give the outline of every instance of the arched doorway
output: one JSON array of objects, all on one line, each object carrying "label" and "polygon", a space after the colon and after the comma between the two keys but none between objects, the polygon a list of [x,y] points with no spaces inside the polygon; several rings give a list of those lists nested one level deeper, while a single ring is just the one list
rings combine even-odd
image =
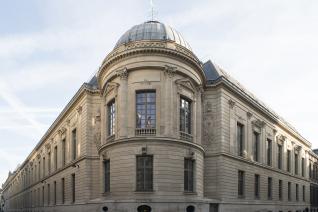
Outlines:
[{"label": "arched doorway", "polygon": [[195,212],[195,207],[191,205],[186,208],[186,212]]},{"label": "arched doorway", "polygon": [[151,207],[147,205],[142,205],[137,208],[138,212],[151,212]]}]

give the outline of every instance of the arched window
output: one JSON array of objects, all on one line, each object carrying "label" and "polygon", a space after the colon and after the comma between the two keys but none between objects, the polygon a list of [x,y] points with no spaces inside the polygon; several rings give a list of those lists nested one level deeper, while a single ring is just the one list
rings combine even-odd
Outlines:
[{"label": "arched window", "polygon": [[138,207],[137,210],[139,212],[151,212],[151,207],[147,205],[142,205]]},{"label": "arched window", "polygon": [[186,208],[186,212],[195,212],[195,207],[191,205]]}]

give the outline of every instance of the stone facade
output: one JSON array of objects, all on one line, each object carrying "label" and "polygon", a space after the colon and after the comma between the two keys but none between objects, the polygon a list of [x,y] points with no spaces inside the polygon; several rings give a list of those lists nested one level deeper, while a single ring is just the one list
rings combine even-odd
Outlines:
[{"label": "stone facade", "polygon": [[[166,34],[160,39],[128,39],[128,43],[118,43],[115,48],[105,59],[95,77],[89,83],[85,82],[21,166],[11,174],[3,185],[4,211],[106,211],[127,212],[140,211],[171,212],[196,211],[200,212],[233,211],[303,211],[310,208],[311,200],[311,186],[314,182],[310,163],[317,163],[317,156],[311,151],[311,144],[287,123],[248,92],[222,70],[210,62],[202,64],[176,32],[172,31],[176,38],[168,38],[172,34]],[[139,125],[139,113],[137,113],[137,94],[142,91],[151,91],[155,93],[152,119],[147,119],[145,125]],[[148,155],[151,159],[151,180],[142,182],[148,185],[151,181],[150,190],[139,190],[140,179],[137,158]],[[188,131],[182,130],[181,105],[182,98],[191,103],[190,114],[187,118]],[[149,25],[163,26],[156,22],[148,22],[139,26],[142,31]],[[193,165],[187,176],[185,165],[189,159]],[[238,123],[242,128],[242,137],[238,136]],[[186,189],[186,182],[190,182],[190,189]],[[109,109],[113,102],[112,115]],[[259,180],[256,187],[256,174]],[[255,134],[258,139],[256,145]],[[239,178],[239,171],[243,177]]]}]

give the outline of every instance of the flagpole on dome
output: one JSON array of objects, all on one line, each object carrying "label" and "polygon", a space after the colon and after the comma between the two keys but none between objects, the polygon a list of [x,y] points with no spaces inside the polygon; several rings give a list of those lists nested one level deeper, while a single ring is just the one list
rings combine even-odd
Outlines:
[{"label": "flagpole on dome", "polygon": [[151,20],[149,21],[155,21],[155,14],[156,14],[154,1],[152,0],[150,0],[150,11],[151,15],[150,13],[151,17]]}]

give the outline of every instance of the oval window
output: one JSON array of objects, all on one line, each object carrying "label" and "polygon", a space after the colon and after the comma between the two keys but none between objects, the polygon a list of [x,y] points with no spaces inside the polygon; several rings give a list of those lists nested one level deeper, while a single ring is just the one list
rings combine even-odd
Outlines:
[{"label": "oval window", "polygon": [[147,205],[142,205],[137,208],[138,212],[151,212],[151,207]]},{"label": "oval window", "polygon": [[101,209],[106,212],[108,211],[108,207],[106,206],[105,206]]}]

